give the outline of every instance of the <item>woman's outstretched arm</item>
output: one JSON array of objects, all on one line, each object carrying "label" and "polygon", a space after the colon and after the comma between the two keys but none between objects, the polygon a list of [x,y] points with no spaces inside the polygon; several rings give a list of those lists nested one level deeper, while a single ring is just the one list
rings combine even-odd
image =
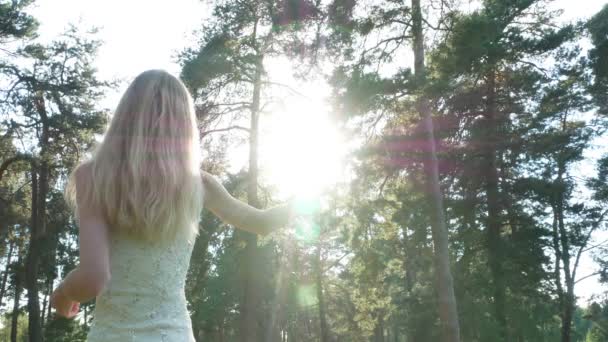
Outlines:
[{"label": "woman's outstretched arm", "polygon": [[276,229],[287,225],[291,214],[291,206],[287,204],[263,210],[255,208],[231,196],[221,183],[212,175],[203,171],[202,175],[205,191],[204,206],[208,209],[223,221],[240,229],[261,235],[265,235]]}]

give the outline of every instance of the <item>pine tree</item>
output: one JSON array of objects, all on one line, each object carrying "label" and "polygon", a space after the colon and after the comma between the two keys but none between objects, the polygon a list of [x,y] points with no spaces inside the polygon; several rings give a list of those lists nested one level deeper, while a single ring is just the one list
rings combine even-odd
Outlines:
[{"label": "pine tree", "polygon": [[[471,168],[464,166],[466,173],[461,181],[465,194],[470,193],[473,205],[479,206],[486,214],[477,220],[484,222],[485,237],[484,242],[492,285],[493,318],[499,333],[494,339],[507,340],[523,337],[524,331],[531,329],[530,333],[538,333],[523,320],[517,312],[517,302],[527,298],[533,302],[543,277],[544,256],[542,239],[544,222],[529,213],[541,216],[539,209],[527,203],[526,196],[518,192],[518,184],[531,169],[535,147],[533,141],[541,136],[529,137],[531,130],[538,129],[532,122],[547,118],[546,109],[560,111],[564,116],[588,109],[584,84],[584,69],[576,69],[557,64],[555,70],[547,71],[540,63],[544,57],[571,61],[576,60],[577,52],[564,53],[560,48],[576,38],[577,30],[572,26],[557,27],[549,24],[555,14],[545,10],[547,4],[542,1],[486,1],[481,9],[467,15],[458,14],[453,17],[451,34],[435,53],[434,66],[438,76],[435,92],[443,98],[439,103],[447,115],[454,115],[459,122],[451,133],[466,138],[464,148],[459,148],[464,163],[471,164]],[[564,325],[562,339],[567,341],[574,307],[570,288],[565,310],[562,315]],[[569,156],[568,163],[577,160],[568,145],[543,139],[541,145],[554,147],[553,153]],[[589,134],[583,129],[571,134],[578,154],[587,146]],[[571,201],[572,194],[567,191],[562,194],[560,210],[565,210],[566,201]],[[562,121],[552,116],[556,122],[544,121],[541,129],[551,130],[552,125]],[[563,182],[567,166],[563,163],[558,169],[562,170],[559,182]],[[526,250],[528,260],[517,255],[519,249]],[[567,78],[562,85],[550,84],[553,80]],[[560,248],[569,248],[568,242],[561,238]],[[564,224],[557,236],[566,235]],[[479,191],[486,196],[480,198],[475,193]],[[516,276],[521,273],[526,274],[526,279]],[[551,79],[551,72],[559,75]],[[564,130],[571,130],[570,123]]]},{"label": "pine tree", "polygon": [[29,242],[25,259],[24,284],[28,294],[29,337],[31,341],[43,341],[39,295],[40,263],[46,252],[44,247],[49,236],[53,236],[48,227],[48,198],[61,176],[65,176],[68,171],[92,142],[93,134],[100,132],[105,122],[104,114],[95,108],[106,84],[97,80],[91,63],[99,43],[81,36],[75,28],[71,28],[61,38],[47,46],[39,44],[31,44],[18,51],[21,64],[4,64],[0,70],[11,79],[11,86],[6,93],[7,104],[18,115],[11,119],[11,127],[20,131],[21,135],[35,142],[28,150],[20,152],[22,157],[30,161],[31,193],[31,213],[29,223]]},{"label": "pine tree", "polygon": [[[403,148],[386,148],[392,156],[388,164],[397,164],[388,168],[389,172],[385,179],[400,177],[399,167],[407,171],[403,173],[418,172],[425,190],[428,220],[432,232],[435,266],[435,283],[438,299],[438,311],[444,339],[450,341],[459,341],[459,326],[452,278],[450,268],[448,245],[448,231],[446,223],[437,157],[437,141],[434,136],[433,120],[429,100],[424,93],[427,82],[427,75],[425,63],[425,27],[435,31],[444,29],[445,13],[438,13],[438,28],[432,25],[423,15],[421,2],[416,0],[409,5],[403,2],[391,1],[374,2],[369,5],[363,2],[345,1],[334,1],[329,9],[330,21],[333,26],[330,44],[340,47],[345,54],[341,65],[336,69],[333,80],[343,104],[340,110],[342,115],[361,115],[365,124],[360,127],[363,132],[383,131],[388,146],[405,146],[410,144],[399,139],[418,139],[418,144]],[[407,54],[408,45],[413,53],[414,63],[410,66],[394,56]],[[379,76],[382,67],[392,71],[392,76],[385,78]],[[370,10],[366,15],[358,16],[354,13],[367,5]],[[413,127],[412,132],[403,135],[404,127]]]}]

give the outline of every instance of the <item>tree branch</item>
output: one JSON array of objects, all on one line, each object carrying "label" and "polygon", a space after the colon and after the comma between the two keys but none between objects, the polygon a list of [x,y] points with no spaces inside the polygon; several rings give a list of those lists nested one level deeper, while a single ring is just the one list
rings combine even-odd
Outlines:
[{"label": "tree branch", "polygon": [[403,40],[407,39],[412,37],[405,35],[405,31],[402,35],[388,38],[384,39],[380,41],[375,45],[365,50],[361,53],[361,58],[363,59],[367,53],[376,49],[382,45],[383,44],[387,44],[394,41],[397,41],[397,45],[401,44]]},{"label": "tree branch", "polygon": [[586,248],[583,251],[583,253],[593,249],[601,246],[607,243],[608,243],[608,239],[606,239],[599,243]]},{"label": "tree branch", "polygon": [[547,73],[549,72],[545,69],[532,62],[519,59],[517,62],[527,65],[528,65],[540,71],[545,75],[549,74]]},{"label": "tree branch", "polygon": [[353,253],[348,252],[347,253],[343,255],[332,263],[332,264],[327,267],[320,272],[324,273],[328,271],[339,264],[345,257],[350,255]]},{"label": "tree branch", "polygon": [[262,84],[269,85],[279,86],[285,88],[292,93],[307,99],[309,99],[310,98],[306,96],[289,85],[278,82],[268,81],[262,81]]},{"label": "tree branch", "polygon": [[0,181],[2,180],[4,173],[8,168],[10,165],[16,162],[21,161],[30,161],[30,163],[35,163],[35,161],[34,157],[28,154],[24,154],[20,153],[6,160],[1,164],[0,165]]},{"label": "tree branch", "polygon": [[608,210],[605,210],[600,216],[596,222],[594,222],[594,224],[585,237],[582,244],[577,253],[576,259],[572,272],[572,279],[576,279],[575,277],[582,253],[585,251],[585,248],[590,239],[592,234],[600,225],[604,219],[605,216],[608,212]]},{"label": "tree branch", "polygon": [[594,272],[575,281],[575,284],[579,283],[579,282],[589,278],[600,274],[599,270],[598,272],[597,270],[596,272]]},{"label": "tree branch", "polygon": [[211,133],[223,132],[233,130],[240,130],[245,131],[250,134],[250,130],[247,128],[241,126],[237,126],[235,125],[236,126],[231,126],[223,128],[210,130],[205,131],[202,133],[202,137],[204,137],[207,135]]}]

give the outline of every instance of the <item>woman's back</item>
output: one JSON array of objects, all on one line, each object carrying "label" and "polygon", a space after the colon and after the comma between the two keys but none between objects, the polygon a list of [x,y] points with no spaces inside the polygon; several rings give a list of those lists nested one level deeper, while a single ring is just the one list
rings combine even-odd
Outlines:
[{"label": "woman's back", "polygon": [[87,341],[194,341],[189,314],[187,310],[184,287],[193,244],[186,234],[179,234],[174,240],[160,244],[147,242],[113,234],[110,238],[110,265],[112,277],[106,289],[97,297],[93,322]]}]

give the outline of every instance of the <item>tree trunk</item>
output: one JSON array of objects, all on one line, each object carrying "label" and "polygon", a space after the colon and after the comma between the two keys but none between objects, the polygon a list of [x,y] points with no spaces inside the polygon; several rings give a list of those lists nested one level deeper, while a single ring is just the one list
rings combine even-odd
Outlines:
[{"label": "tree trunk", "polygon": [[37,169],[33,167],[31,172],[32,182],[32,206],[31,221],[30,240],[25,263],[25,285],[27,289],[28,307],[28,326],[29,340],[33,342],[42,342],[43,340],[40,322],[40,311],[38,287],[37,283],[39,263],[42,250],[42,237],[40,215],[41,208],[39,198],[42,190],[39,184],[40,180],[38,176]]},{"label": "tree trunk", "polygon": [[[57,249],[59,234],[53,234],[51,239],[48,240],[52,243],[48,243],[44,250],[51,252],[45,265],[50,265],[46,273],[47,277],[46,282],[46,292],[44,296],[43,304],[41,312],[41,326],[44,331],[45,322],[48,322],[49,320],[51,308],[50,303],[50,298],[53,291],[53,285],[56,274],[56,269]],[[47,231],[46,235],[50,238],[51,236]]]},{"label": "tree trunk", "polygon": [[270,318],[266,326],[266,335],[264,341],[269,342],[282,341],[286,338],[284,333],[288,330],[289,310],[289,290],[290,278],[292,275],[293,268],[291,264],[295,248],[289,241],[285,241],[282,245],[282,252],[278,260],[279,268],[276,274],[274,297],[270,306]]},{"label": "tree trunk", "polygon": [[20,266],[21,262],[21,256],[19,258],[15,272],[15,286],[13,307],[11,321],[11,342],[17,342],[18,325],[19,311],[19,303],[21,295],[22,289],[21,281],[22,275],[22,271]]},{"label": "tree trunk", "polygon": [[321,243],[319,242],[317,247],[315,263],[314,264],[315,269],[313,271],[315,275],[316,289],[316,293],[317,297],[319,314],[320,326],[320,342],[330,342],[329,334],[326,317],[326,313],[325,300],[323,292],[323,283],[322,279],[323,275],[323,271],[321,261]]},{"label": "tree trunk", "polygon": [[43,342],[40,321],[40,308],[38,294],[37,278],[38,270],[38,263],[40,256],[41,248],[40,237],[31,237],[30,244],[25,265],[25,283],[27,290],[27,295],[28,301],[27,305],[28,309],[28,332],[30,337],[30,341],[35,342]]},{"label": "tree trunk", "polygon": [[[221,326],[220,326],[218,330],[218,342],[225,342],[224,330],[223,326]],[[223,323],[221,324],[223,325]]]},{"label": "tree trunk", "polygon": [[[424,170],[429,173],[426,179],[427,187],[432,198],[431,224],[434,249],[434,261],[436,269],[436,285],[439,298],[439,314],[441,321],[443,337],[444,341],[456,342],[460,340],[460,335],[457,308],[449,259],[448,233],[444,211],[442,194],[439,182],[439,175],[433,124],[429,102],[424,96],[419,96],[417,103],[418,111],[424,123],[429,152],[429,156],[424,159]],[[426,77],[424,50],[423,20],[420,0],[412,0],[412,20],[413,46],[415,69],[415,75],[419,83],[423,85]]]},{"label": "tree trunk", "polygon": [[42,303],[42,307],[40,311],[40,323],[41,327],[44,327],[45,321],[46,310],[47,306],[47,302],[50,296],[45,293],[43,297]]},{"label": "tree trunk", "polygon": [[[46,315],[46,321],[49,322],[51,317],[52,311],[52,307],[49,302],[49,304],[46,310],[47,310]],[[87,325],[87,306],[84,306],[83,311],[84,311],[85,325]],[[53,282],[50,283],[49,294],[49,299],[52,294],[53,288]]]},{"label": "tree trunk", "polygon": [[393,327],[392,342],[399,342],[399,330],[398,326],[394,325]]},{"label": "tree trunk", "polygon": [[[241,265],[242,265],[244,273],[243,279],[244,293],[241,305],[240,326],[240,342],[260,341],[262,337],[261,333],[265,331],[263,328],[263,318],[259,311],[261,300],[261,280],[259,272],[259,253],[257,245],[257,235],[246,232],[239,232],[246,244]],[[260,98],[262,85],[261,80],[263,64],[263,57],[260,57],[256,66],[251,109],[249,140],[249,162],[247,196],[248,204],[254,207],[260,208],[258,194],[258,146]]]},{"label": "tree trunk", "polygon": [[[416,264],[416,260],[420,258],[419,248],[409,248],[410,245],[414,245],[410,241],[411,238],[408,230],[412,229],[405,224],[402,229],[404,238],[404,250],[405,280],[405,288],[407,293],[411,293],[413,287],[417,280],[417,273],[420,267]],[[418,336],[418,327],[405,324],[406,341],[416,341],[416,336]],[[405,310],[408,310],[407,306]]]},{"label": "tree trunk", "polygon": [[491,71],[488,76],[487,108],[485,117],[486,123],[483,139],[485,146],[485,150],[483,154],[483,163],[487,201],[487,210],[488,214],[487,223],[487,240],[488,262],[493,281],[494,309],[495,318],[498,325],[500,340],[507,340],[507,323],[505,309],[505,288],[502,263],[503,257],[503,244],[501,238],[501,217],[498,169],[498,158],[496,154],[497,144],[498,126],[497,122],[496,75],[494,71]]},{"label": "tree trunk", "polygon": [[12,240],[9,245],[9,248],[6,259],[6,264],[4,273],[2,278],[2,282],[0,286],[0,310],[2,306],[2,302],[4,298],[8,276],[10,272],[10,267],[11,259],[14,247],[14,243]]},{"label": "tree trunk", "polygon": [[39,165],[32,161],[31,173],[32,175],[32,206],[30,234],[30,241],[25,266],[25,283],[28,294],[28,324],[29,340],[33,342],[43,342],[42,328],[40,322],[40,309],[38,287],[37,281],[38,277],[39,266],[43,245],[44,237],[46,233],[46,198],[48,193],[49,183],[49,161],[48,163],[49,126],[43,94],[39,92],[35,94],[34,105],[42,123],[42,129],[39,142],[40,152]]},{"label": "tree trunk", "polygon": [[380,315],[377,322],[375,330],[374,342],[384,342],[385,338],[384,333],[384,321],[382,315]]},{"label": "tree trunk", "polygon": [[288,330],[287,342],[296,342],[300,341],[300,329],[301,325],[300,320],[300,312],[297,304],[298,282],[300,274],[300,257],[297,245],[293,247],[291,257],[291,264],[290,269],[294,270],[289,274],[290,280],[288,283],[287,312],[290,319]]},{"label": "tree trunk", "polygon": [[47,314],[47,309],[49,312],[51,307],[50,303],[50,299],[53,289],[53,281],[52,276],[50,273],[46,283],[46,292],[44,296],[42,308],[41,313],[41,327],[44,327],[45,322],[45,318]]},{"label": "tree trunk", "polygon": [[571,329],[575,302],[574,289],[574,281],[570,266],[570,258],[568,233],[566,230],[564,222],[564,210],[565,202],[564,198],[565,188],[563,177],[565,173],[565,166],[563,162],[558,162],[558,177],[557,181],[559,186],[557,209],[558,226],[561,246],[561,255],[566,288],[566,292],[563,298],[562,325],[562,342],[571,342]]},{"label": "tree trunk", "polygon": [[558,303],[561,314],[564,312],[564,293],[561,278],[561,250],[559,242],[558,219],[558,213],[555,205],[553,205],[553,213],[552,236],[552,240],[554,252],[555,253],[554,274],[556,285],[556,289],[558,296]]}]

